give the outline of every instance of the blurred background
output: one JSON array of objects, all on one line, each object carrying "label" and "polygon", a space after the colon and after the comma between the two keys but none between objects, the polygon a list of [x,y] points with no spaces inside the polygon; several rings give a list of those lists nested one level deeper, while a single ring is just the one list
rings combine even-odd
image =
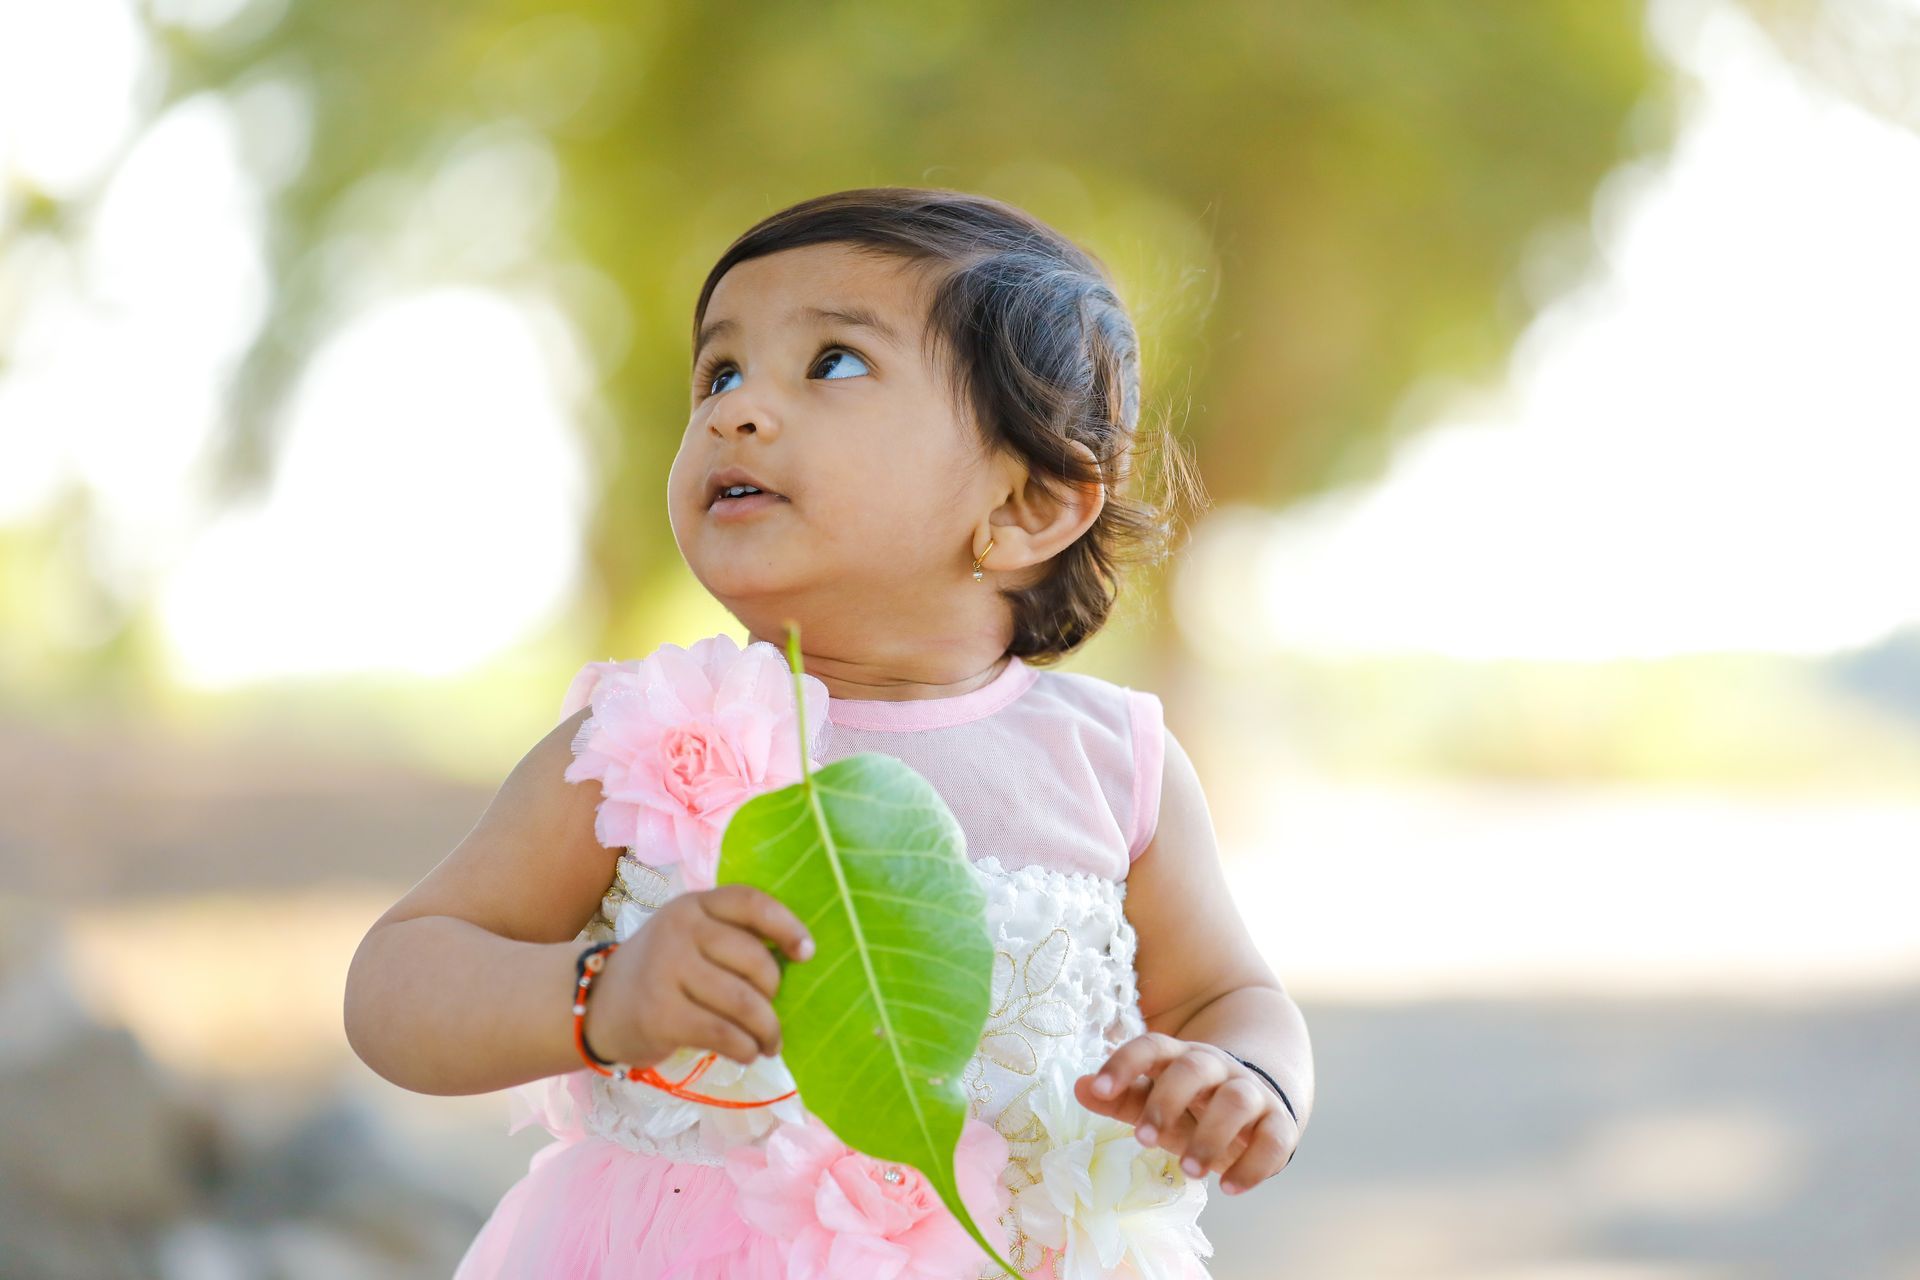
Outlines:
[{"label": "blurred background", "polygon": [[1200,768],[1241,908],[1313,1030],[1319,1101],[1289,1171],[1203,1215],[1222,1280],[1720,1280],[1727,1277],[1920,1277],[1920,500],[1920,4],[1913,0],[1550,0],[1521,4],[619,5],[597,1],[398,6],[363,0],[0,0],[0,1275],[38,1277],[443,1277],[545,1133],[506,1134],[506,1097],[426,1098],[372,1075],[341,1032],[343,974],[367,925],[465,835],[514,761],[552,726],[574,670],[737,626],[706,597],[676,555],[660,498],[684,418],[690,311],[710,262],[753,221],[807,195],[874,183],[960,187],[1022,204],[1105,259],[1143,330],[1149,412],[1173,415],[1213,496],[1168,564],[1133,581],[1116,621],[1066,667],[1157,691]]}]

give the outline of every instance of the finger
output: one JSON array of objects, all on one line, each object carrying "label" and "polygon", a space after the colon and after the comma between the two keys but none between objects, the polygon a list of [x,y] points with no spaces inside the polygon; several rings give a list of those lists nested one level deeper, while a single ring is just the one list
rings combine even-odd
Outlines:
[{"label": "finger", "polygon": [[1183,1043],[1162,1033],[1147,1032],[1126,1042],[1113,1052],[1099,1070],[1090,1086],[1093,1096],[1108,1099],[1133,1084],[1139,1075],[1153,1073],[1160,1065],[1178,1055]]},{"label": "finger", "polygon": [[1099,1097],[1092,1092],[1092,1083],[1097,1077],[1090,1073],[1075,1080],[1075,1097],[1084,1106],[1095,1113],[1113,1117],[1128,1124],[1135,1124],[1154,1083],[1154,1076],[1140,1075],[1117,1096]]},{"label": "finger", "polygon": [[[1217,1087],[1212,1090],[1203,1092],[1189,1105],[1188,1114],[1194,1116],[1197,1122],[1204,1121],[1208,1108],[1218,1091]],[[1235,1137],[1232,1143],[1232,1153],[1235,1157],[1243,1150],[1250,1134],[1244,1130]],[[1234,1074],[1229,1071],[1229,1079]]]},{"label": "finger", "polygon": [[752,985],[730,971],[708,966],[691,974],[682,986],[689,999],[704,1010],[720,1017],[749,1037],[754,1046],[743,1061],[749,1063],[758,1055],[771,1056],[778,1052],[780,1037],[779,1023],[771,1005]]},{"label": "finger", "polygon": [[781,976],[778,962],[758,936],[742,928],[714,922],[697,934],[696,944],[700,954],[712,964],[738,974],[771,1001],[777,992]]},{"label": "finger", "polygon": [[1169,1120],[1158,1125],[1149,1127],[1154,1136],[1151,1145],[1166,1151],[1178,1158],[1184,1154],[1196,1130],[1200,1118],[1203,1113],[1208,1095],[1206,1091],[1201,1091],[1188,1105]]},{"label": "finger", "polygon": [[787,906],[763,890],[745,884],[728,884],[704,892],[702,904],[707,913],[717,919],[746,928],[774,943],[796,961],[807,960],[813,953],[814,943],[807,929]]},{"label": "finger", "polygon": [[1244,1151],[1220,1176],[1221,1190],[1227,1194],[1238,1194],[1278,1172],[1289,1160],[1298,1135],[1292,1121],[1282,1110],[1271,1109],[1256,1126]]},{"label": "finger", "polygon": [[[1223,1160],[1219,1162],[1222,1168],[1231,1167],[1232,1163],[1244,1153],[1251,1139],[1253,1126],[1248,1124],[1235,1133],[1230,1140]],[[1200,1121],[1204,1122],[1207,1106],[1218,1092],[1217,1087],[1213,1093],[1205,1096],[1190,1107],[1190,1112],[1198,1114]]]},{"label": "finger", "polygon": [[1188,1051],[1181,1054],[1163,1066],[1142,1111],[1136,1132],[1141,1143],[1160,1146],[1177,1156],[1183,1154],[1185,1143],[1192,1131],[1192,1120],[1185,1117],[1188,1106],[1204,1090],[1210,1090],[1227,1077],[1227,1070],[1216,1055],[1200,1051]]},{"label": "finger", "polygon": [[758,1047],[753,1037],[741,1027],[688,997],[682,993],[676,1021],[687,1028],[683,1035],[675,1037],[688,1047],[715,1051],[744,1066],[749,1065],[758,1057]]},{"label": "finger", "polygon": [[1203,1177],[1226,1168],[1233,1139],[1242,1131],[1258,1122],[1268,1107],[1268,1097],[1261,1096],[1264,1087],[1240,1075],[1228,1078],[1212,1090],[1190,1140],[1186,1143],[1182,1167],[1190,1177]]}]

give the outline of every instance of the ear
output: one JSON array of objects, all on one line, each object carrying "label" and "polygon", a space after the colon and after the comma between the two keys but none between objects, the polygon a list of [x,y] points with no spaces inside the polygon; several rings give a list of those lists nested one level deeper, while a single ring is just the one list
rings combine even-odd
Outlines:
[{"label": "ear", "polygon": [[[984,571],[1006,574],[1042,564],[1072,544],[1091,526],[1105,505],[1105,485],[1096,481],[1056,496],[1043,488],[1020,459],[1004,454],[996,460],[1004,501],[976,527],[971,552],[979,560]],[[1083,442],[1068,440],[1065,446],[1092,464],[1097,459]],[[991,551],[985,550],[991,537]]]}]

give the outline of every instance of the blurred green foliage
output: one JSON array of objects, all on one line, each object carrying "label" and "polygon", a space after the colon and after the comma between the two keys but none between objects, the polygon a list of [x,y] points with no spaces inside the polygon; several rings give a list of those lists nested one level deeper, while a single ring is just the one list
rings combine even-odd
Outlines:
[{"label": "blurred green foliage", "polygon": [[[271,316],[233,388],[223,474],[231,496],[266,479],[277,410],[302,362],[368,293],[460,279],[552,293],[589,339],[601,412],[587,417],[600,497],[589,539],[599,650],[633,652],[658,641],[660,608],[687,580],[657,496],[685,420],[691,309],[707,267],[736,235],[773,209],[827,190],[874,184],[949,186],[1006,198],[1048,220],[1108,261],[1135,310],[1146,346],[1149,407],[1170,409],[1189,435],[1213,497],[1275,504],[1379,470],[1397,428],[1391,409],[1418,378],[1490,376],[1531,309],[1515,270],[1539,231],[1583,229],[1594,186],[1625,157],[1665,145],[1671,111],[1636,2],[1579,0],[1482,5],[1333,3],[964,5],[511,3],[397,6],[365,0],[294,0],[264,32],[168,33],[170,98],[275,85],[294,89],[310,110],[303,164],[276,192]],[[506,260],[463,238],[458,217],[425,256],[381,255],[445,170],[492,151],[526,199],[552,200],[541,242]]]}]

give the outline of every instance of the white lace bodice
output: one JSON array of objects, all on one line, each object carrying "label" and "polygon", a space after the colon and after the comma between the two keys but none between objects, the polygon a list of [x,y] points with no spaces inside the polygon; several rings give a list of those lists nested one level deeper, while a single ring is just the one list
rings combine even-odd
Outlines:
[{"label": "white lace bodice", "polygon": [[[1076,1076],[1095,1069],[1120,1044],[1143,1032],[1134,971],[1135,933],[1122,911],[1126,882],[1036,864],[1009,871],[992,855],[970,862],[986,891],[988,928],[995,945],[993,997],[987,1027],[962,1077],[971,1115],[993,1124],[1009,1144],[1007,1183],[1013,1189],[1039,1182],[1045,1134],[1024,1102],[1048,1069],[1064,1062]],[[583,1121],[586,1132],[641,1152],[684,1162],[719,1165],[728,1146],[758,1138],[780,1121],[801,1118],[798,1097],[767,1107],[734,1110],[677,1099],[652,1085],[593,1075]],[[621,857],[617,876],[581,940],[626,939],[679,890],[677,868],[655,868],[628,852]],[[778,1055],[746,1066],[718,1058],[692,1087],[716,1097],[765,1098],[789,1091],[793,1083]],[[1039,1253],[1011,1220],[1013,1260],[1024,1270],[1041,1262]],[[655,1067],[668,1080],[683,1077],[703,1053],[685,1049]],[[981,1276],[1004,1275],[990,1267]]]}]

